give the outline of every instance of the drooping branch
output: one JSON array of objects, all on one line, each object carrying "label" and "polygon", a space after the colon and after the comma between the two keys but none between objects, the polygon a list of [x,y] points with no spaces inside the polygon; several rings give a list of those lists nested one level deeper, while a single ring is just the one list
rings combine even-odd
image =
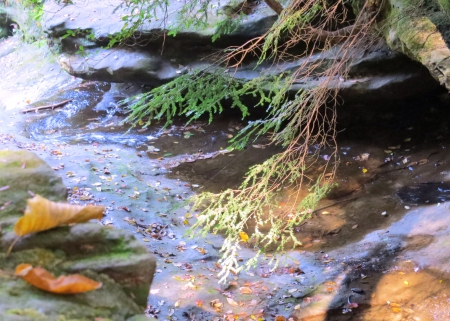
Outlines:
[{"label": "drooping branch", "polygon": [[[302,32],[311,35],[311,40],[316,41],[320,43],[325,43],[336,44],[342,41],[346,38],[356,33],[361,29],[364,24],[368,23],[375,17],[378,12],[381,5],[382,0],[367,0],[363,8],[360,12],[356,20],[355,24],[341,28],[341,29],[330,31],[318,28],[310,27],[307,28]],[[277,0],[265,0],[265,3],[275,12],[279,15],[281,14],[284,8]]]},{"label": "drooping branch", "polygon": [[307,28],[305,32],[311,35],[313,37],[311,39],[321,43],[325,43],[336,44],[342,41],[346,38],[359,32],[363,27],[365,25],[371,22],[375,18],[379,11],[382,1],[383,0],[367,0],[364,6],[358,15],[354,24],[343,28],[332,31],[325,30],[312,27]]}]

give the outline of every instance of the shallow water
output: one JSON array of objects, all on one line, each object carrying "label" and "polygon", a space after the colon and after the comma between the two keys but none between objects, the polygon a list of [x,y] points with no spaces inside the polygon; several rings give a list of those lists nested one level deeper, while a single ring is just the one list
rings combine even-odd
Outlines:
[{"label": "shallow water", "polygon": [[[226,306],[236,313],[255,309],[247,307],[251,299],[257,299],[268,320],[279,314],[305,320],[444,320],[448,317],[449,273],[448,205],[450,166],[448,162],[449,110],[445,101],[424,98],[383,106],[342,106],[339,111],[338,125],[340,132],[338,136],[340,164],[336,180],[340,185],[320,204],[312,219],[297,227],[297,235],[304,245],[290,252],[291,259],[274,272],[265,264],[237,278],[241,284],[259,282],[269,289],[251,297],[245,297],[232,287],[229,291],[235,301],[244,302],[240,307]],[[188,196],[201,191],[218,191],[239,185],[249,166],[260,162],[281,150],[275,147],[260,149],[250,145],[242,151],[226,152],[228,141],[245,123],[232,116],[220,115],[212,125],[203,120],[186,126],[181,119],[166,129],[163,123],[156,122],[147,128],[135,128],[125,134],[129,128],[122,124],[125,114],[118,101],[141,90],[138,86],[98,83],[84,83],[33,104],[44,105],[70,98],[74,100],[61,108],[25,115],[5,114],[0,139],[3,148],[19,148],[32,150],[45,159],[63,178],[70,191],[70,201],[74,203],[102,203],[109,208],[102,224],[128,229],[144,241],[158,258],[161,271],[156,277],[152,288],[160,291],[150,296],[151,309],[159,308],[161,317],[167,317],[178,298],[182,301],[174,316],[185,320],[184,314],[195,313],[198,320],[211,320],[218,315],[206,302],[219,297],[223,300],[223,293],[215,290],[217,268],[214,263],[219,257],[223,238],[211,235],[204,239],[188,239],[183,236],[186,230],[185,220],[192,224],[195,219],[185,207]],[[202,279],[204,287],[180,295],[180,286],[171,277],[182,274],[195,274]],[[133,220],[142,225],[156,224],[168,232],[160,239],[153,239],[130,224]],[[360,307],[343,315],[350,294],[352,300],[359,300]],[[250,245],[243,244],[242,260],[250,257],[254,252]],[[288,198],[280,202],[280,211],[292,205]],[[182,271],[177,263],[190,263],[194,268]],[[205,306],[200,308],[192,303],[196,299],[206,301]],[[350,288],[362,288],[365,294],[358,296]],[[192,246],[205,247],[207,255],[197,251]],[[269,142],[265,137],[254,144],[259,146]],[[399,310],[391,305],[387,301],[401,305]],[[322,157],[331,152],[323,149]]]}]

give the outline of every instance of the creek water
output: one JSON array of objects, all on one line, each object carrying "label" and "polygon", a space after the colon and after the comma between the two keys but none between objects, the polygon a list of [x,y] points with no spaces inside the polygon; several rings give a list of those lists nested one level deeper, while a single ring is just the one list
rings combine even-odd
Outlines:
[{"label": "creek water", "polygon": [[[101,224],[129,230],[144,242],[158,259],[158,272],[153,283],[147,312],[164,320],[219,320],[226,316],[247,320],[258,314],[270,321],[281,315],[297,320],[447,320],[450,314],[449,244],[450,240],[449,189],[450,104],[445,94],[438,93],[399,102],[338,106],[338,141],[340,164],[336,179],[338,186],[320,204],[312,218],[297,228],[297,236],[304,245],[288,252],[289,257],[274,271],[267,264],[272,254],[268,253],[259,267],[232,277],[233,283],[220,287],[217,283],[217,265],[223,238],[217,235],[189,238],[185,236],[186,230],[195,220],[195,213],[190,213],[186,202],[192,194],[204,191],[216,192],[238,186],[249,167],[280,151],[279,147],[259,148],[269,142],[264,137],[241,151],[227,151],[228,141],[246,123],[233,115],[220,115],[210,124],[202,120],[187,125],[181,118],[168,127],[157,121],[147,128],[131,128],[122,122],[127,114],[118,101],[142,91],[140,86],[91,82],[78,82],[32,103],[37,106],[73,99],[63,107],[23,115],[14,110],[3,111],[0,123],[0,144],[2,148],[31,150],[47,161],[63,179],[69,190],[69,201],[76,204],[97,203],[107,205],[107,213]],[[254,255],[254,249],[243,243],[240,259],[245,260]],[[216,298],[225,304],[220,312],[208,303]],[[152,228],[152,234],[144,233],[136,224]],[[239,287],[249,287],[253,291],[251,295],[241,293]],[[186,281],[195,278],[195,289],[186,287]],[[330,150],[322,150],[322,158],[329,154]],[[279,208],[291,205],[288,199]],[[226,299],[231,297],[237,305]]]}]

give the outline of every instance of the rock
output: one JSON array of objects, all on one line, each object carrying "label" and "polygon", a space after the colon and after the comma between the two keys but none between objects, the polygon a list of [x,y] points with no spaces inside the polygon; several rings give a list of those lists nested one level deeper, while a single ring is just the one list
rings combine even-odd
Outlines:
[{"label": "rock", "polygon": [[1,7],[0,10],[0,39],[3,38],[7,37],[12,35],[12,30],[11,25],[13,21],[12,21],[9,16],[6,12],[5,13]]},{"label": "rock", "polygon": [[[0,211],[0,315],[6,316],[6,320],[60,320],[64,318],[75,320],[102,318],[106,320],[139,320],[138,316],[147,304],[147,299],[156,264],[154,258],[134,236],[123,230],[109,228],[98,224],[88,223],[56,228],[24,237],[15,244],[8,257],[5,253],[17,237],[12,230],[13,225],[23,212],[29,189],[53,200],[60,201],[65,199],[66,191],[60,179],[50,167],[32,153],[25,151],[14,152],[10,151],[0,151],[0,185],[9,187],[0,192],[0,204],[13,200],[5,209]],[[45,268],[56,275],[79,273],[103,283],[103,287],[95,291],[73,295],[58,295],[45,292],[35,288],[24,281],[13,276],[15,267],[22,262]]]},{"label": "rock", "polygon": [[10,216],[16,218],[23,213],[26,206],[26,200],[31,197],[31,193],[38,194],[53,201],[65,201],[67,196],[67,191],[60,177],[55,174],[54,170],[38,157],[34,154],[26,151],[19,151],[15,152],[5,150],[0,152],[0,189],[4,189],[0,193],[0,208],[4,207],[0,212],[0,218],[3,221]]},{"label": "rock", "polygon": [[[208,66],[214,62],[215,53],[231,45],[239,45],[253,37],[261,35],[273,24],[277,17],[264,2],[257,5],[232,34],[224,36],[212,43],[211,39],[215,30],[214,24],[226,17],[218,8],[219,2],[213,1],[209,10],[210,24],[202,31],[180,29],[175,37],[161,37],[165,24],[157,19],[147,23],[138,31],[139,43],[113,48],[105,48],[109,38],[118,34],[124,25],[123,16],[130,13],[122,7],[123,2],[118,0],[110,1],[104,0],[89,4],[88,8],[78,3],[82,0],[77,0],[71,5],[61,5],[56,1],[46,1],[43,23],[44,32],[48,35],[61,67],[72,75],[85,79],[113,82],[128,82],[157,86],[172,80],[191,69]],[[413,62],[403,55],[394,53],[383,44],[366,51],[362,49],[356,53],[357,58],[350,67],[348,78],[331,81],[313,75],[304,81],[293,84],[292,91],[295,92],[303,88],[310,88],[325,81],[330,89],[339,88],[343,100],[354,102],[401,99],[430,91],[438,86],[425,68]],[[271,62],[259,65],[254,61],[249,61],[234,73],[235,77],[249,80],[259,76],[270,68]],[[319,70],[340,58],[336,47],[324,53],[313,55],[310,63],[315,63],[324,58]],[[279,64],[272,72],[277,75],[284,72],[295,70],[304,64],[304,59],[299,59],[293,62]],[[176,12],[181,3],[176,1],[171,1],[167,12]],[[176,24],[179,18],[170,16],[171,23]],[[82,48],[82,55],[78,52]]]},{"label": "rock", "polygon": [[[432,77],[447,89],[450,89],[450,64],[449,60],[450,54],[450,50],[447,45],[450,38],[445,29],[448,29],[449,22],[448,18],[443,21],[438,23],[442,25],[443,32],[440,31],[437,25],[433,21],[435,18],[437,10],[431,6],[426,6],[415,8],[415,13],[410,15],[413,4],[408,0],[390,0],[390,6],[383,24],[384,36],[389,46],[394,50],[405,54],[412,59],[419,62],[427,68]],[[441,0],[438,2],[442,5],[447,1]]]}]

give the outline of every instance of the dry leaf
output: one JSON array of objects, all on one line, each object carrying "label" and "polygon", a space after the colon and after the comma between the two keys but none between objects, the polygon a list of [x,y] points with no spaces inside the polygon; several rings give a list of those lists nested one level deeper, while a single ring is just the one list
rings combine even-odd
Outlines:
[{"label": "dry leaf", "polygon": [[14,227],[14,230],[17,235],[22,236],[33,233],[50,229],[59,226],[68,224],[85,222],[91,219],[99,219],[103,218],[104,206],[85,206],[73,205],[66,203],[60,203],[52,202],[36,194],[33,198],[28,200],[28,204],[23,217],[18,220]]},{"label": "dry leaf", "polygon": [[400,313],[401,311],[401,307],[393,307],[391,308],[394,313]]},{"label": "dry leaf", "polygon": [[283,316],[276,316],[275,321],[286,321],[286,318]]},{"label": "dry leaf", "polygon": [[242,241],[244,242],[248,242],[249,238],[248,234],[245,232],[241,231],[240,233],[239,231],[239,235]]},{"label": "dry leaf", "polygon": [[78,274],[74,274],[66,276],[60,276],[57,278],[46,270],[39,267],[34,268],[29,264],[21,264],[16,267],[15,274],[23,278],[27,282],[36,287],[45,291],[61,294],[71,294],[87,292],[100,288],[103,284]]},{"label": "dry leaf", "polygon": [[238,306],[238,303],[231,298],[226,298],[228,302],[231,306]]},{"label": "dry leaf", "polygon": [[254,292],[248,287],[242,287],[240,288],[239,289],[242,294],[251,294]]}]

